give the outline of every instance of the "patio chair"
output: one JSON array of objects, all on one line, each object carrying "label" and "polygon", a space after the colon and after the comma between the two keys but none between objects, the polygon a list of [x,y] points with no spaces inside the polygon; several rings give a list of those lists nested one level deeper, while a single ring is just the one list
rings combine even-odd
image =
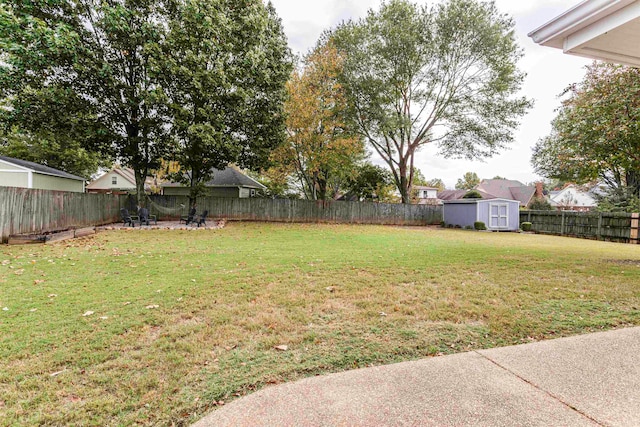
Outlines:
[{"label": "patio chair", "polygon": [[123,222],[123,226],[127,225],[128,224],[133,227],[135,227],[133,219],[126,208],[121,208],[120,211],[121,217]]},{"label": "patio chair", "polygon": [[180,217],[179,223],[183,221],[185,222],[185,225],[188,225],[189,223],[194,221],[194,217],[196,216],[196,208],[194,207],[190,209],[188,214],[185,218],[185,216]]},{"label": "patio chair", "polygon": [[193,224],[194,222],[199,228],[201,224],[206,226],[206,218],[208,214],[208,210],[205,210],[197,219],[193,220]]},{"label": "patio chair", "polygon": [[138,211],[138,219],[141,227],[145,223],[148,227],[150,224],[149,217],[150,217],[148,209],[144,208],[140,208]]}]

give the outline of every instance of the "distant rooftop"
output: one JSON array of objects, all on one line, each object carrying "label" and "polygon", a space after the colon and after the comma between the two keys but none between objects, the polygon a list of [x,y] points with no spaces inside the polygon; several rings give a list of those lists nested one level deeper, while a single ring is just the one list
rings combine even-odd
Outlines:
[{"label": "distant rooftop", "polygon": [[0,156],[0,160],[13,164],[17,166],[25,168],[38,173],[60,177],[74,180],[85,181],[86,179],[63,171],[56,169],[40,164],[28,161],[13,158],[4,156]]},{"label": "distant rooftop", "polygon": [[[249,177],[233,167],[228,167],[223,170],[213,169],[213,179],[204,184],[208,187],[243,187],[259,189],[265,189],[266,187],[257,181]],[[179,183],[164,183],[162,187],[182,187],[183,185]]]}]

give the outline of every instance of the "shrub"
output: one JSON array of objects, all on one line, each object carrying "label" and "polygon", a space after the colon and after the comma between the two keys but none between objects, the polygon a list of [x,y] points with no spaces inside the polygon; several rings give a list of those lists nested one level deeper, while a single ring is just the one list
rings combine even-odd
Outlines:
[{"label": "shrub", "polygon": [[445,226],[446,228],[446,223],[443,221],[441,221],[440,224],[440,226],[444,228]]},{"label": "shrub", "polygon": [[528,208],[531,210],[542,210],[546,211],[553,210],[553,208],[546,198],[536,198],[529,204]]},{"label": "shrub", "polygon": [[473,228],[472,226],[468,225],[463,228],[467,230],[472,230]]},{"label": "shrub", "polygon": [[487,228],[484,222],[480,221],[476,221],[475,223],[474,221],[474,228],[477,230],[487,230]]},{"label": "shrub", "polygon": [[461,198],[466,199],[481,199],[482,197],[481,193],[476,190],[470,190]]},{"label": "shrub", "polygon": [[526,232],[531,231],[532,227],[532,223],[530,222],[523,222],[521,225],[521,229]]}]

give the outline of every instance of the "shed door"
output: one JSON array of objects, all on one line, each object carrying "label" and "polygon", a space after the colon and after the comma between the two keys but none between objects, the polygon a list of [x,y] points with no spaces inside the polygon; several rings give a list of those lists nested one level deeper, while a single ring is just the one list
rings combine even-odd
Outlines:
[{"label": "shed door", "polygon": [[496,203],[494,204],[490,204],[490,228],[508,228],[508,204],[500,204]]}]

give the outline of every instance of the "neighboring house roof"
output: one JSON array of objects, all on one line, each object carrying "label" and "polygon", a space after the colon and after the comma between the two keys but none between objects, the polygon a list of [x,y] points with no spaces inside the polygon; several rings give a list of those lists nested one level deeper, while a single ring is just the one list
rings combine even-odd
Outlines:
[{"label": "neighboring house roof", "polygon": [[4,156],[0,156],[0,160],[12,164],[16,166],[21,167],[40,174],[55,176],[70,179],[82,181],[86,181],[86,179],[66,172],[33,162],[22,160]]},{"label": "neighboring house roof", "polygon": [[[110,174],[114,173],[122,177],[125,181],[124,183],[118,182],[116,189],[136,189],[134,170],[130,168],[125,168],[118,166],[113,167],[113,168],[94,180],[86,187],[88,191],[94,189],[104,190],[105,188],[101,186],[101,181],[108,178]],[[154,182],[152,177],[147,177],[145,181],[145,188],[149,188]]]},{"label": "neighboring house roof", "polygon": [[530,202],[536,191],[536,186],[527,186],[517,180],[497,179],[490,179],[488,180],[482,180],[475,190],[477,190],[493,195],[497,198],[501,198],[511,200],[518,200],[522,206],[527,206]]},{"label": "neighboring house roof", "polygon": [[[232,167],[228,167],[223,170],[213,169],[213,179],[204,184],[207,187],[241,187],[258,189],[263,190],[267,188],[264,185],[244,174],[238,170]],[[184,184],[176,183],[166,183],[161,185],[164,187],[182,187]]]},{"label": "neighboring house roof", "polygon": [[549,201],[552,206],[571,207],[595,207],[597,204],[594,198],[589,193],[581,191],[573,185],[569,185],[562,190],[558,191],[553,191],[549,193]]}]

